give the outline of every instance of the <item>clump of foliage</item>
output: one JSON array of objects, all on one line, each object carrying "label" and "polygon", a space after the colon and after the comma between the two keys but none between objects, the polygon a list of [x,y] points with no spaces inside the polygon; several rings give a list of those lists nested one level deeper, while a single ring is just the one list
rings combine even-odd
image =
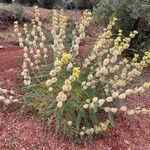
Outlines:
[{"label": "clump of foliage", "polygon": [[76,22],[73,18],[68,18],[67,22],[66,31],[66,39],[65,37],[64,42],[66,47],[71,46],[71,45],[73,38],[73,34],[72,33],[75,28]]},{"label": "clump of foliage", "polygon": [[10,20],[8,21],[20,20],[20,21],[26,18],[25,15],[24,9],[21,5],[17,4],[11,5],[1,4],[0,2],[0,21],[4,22]]},{"label": "clump of foliage", "polygon": [[14,20],[21,20],[19,21],[23,20],[24,16],[24,11],[23,7],[19,4],[15,4],[14,7],[14,13],[15,11],[14,16]]},{"label": "clump of foliage", "polygon": [[[135,37],[138,31],[133,31],[128,37],[124,37],[120,29],[117,36],[114,40],[113,37],[112,30],[116,23],[117,19],[113,18],[105,29],[103,33],[97,35],[97,39],[89,56],[82,62],[78,59],[80,42],[86,37],[85,31],[92,19],[92,14],[88,11],[84,11],[80,22],[76,22],[75,27],[72,32],[73,36],[71,45],[68,51],[65,49],[64,42],[66,35],[66,30],[68,17],[65,16],[63,10],[53,10],[51,34],[53,37],[53,42],[50,49],[45,48],[45,42],[46,38],[42,29],[42,23],[39,18],[40,13],[38,7],[35,7],[35,17],[30,25],[24,24],[23,32],[20,32],[18,22],[14,22],[14,30],[18,37],[20,47],[24,50],[22,70],[21,76],[22,74],[24,81],[23,91],[25,103],[32,105],[37,108],[38,112],[48,119],[48,122],[55,125],[55,130],[57,134],[62,134],[70,139],[79,138],[83,139],[90,138],[97,134],[104,134],[108,129],[110,125],[114,125],[113,115],[121,111],[128,113],[130,115],[142,113],[143,114],[150,113],[150,109],[138,107],[136,108],[127,108],[127,97],[140,92],[140,93],[144,92],[144,89],[150,87],[150,82],[147,82],[138,87],[128,88],[127,84],[135,79],[150,62],[150,53],[146,52],[142,60],[143,61],[138,61],[138,53],[130,62],[126,59],[119,59],[122,52],[130,46],[131,39]],[[53,50],[53,58],[48,54]],[[5,102],[5,96],[0,97]]]},{"label": "clump of foliage", "polygon": [[126,36],[130,34],[130,31],[136,30],[139,32],[138,33],[135,38],[135,39],[132,40],[129,51],[125,51],[132,54],[136,52],[140,54],[143,54],[144,51],[150,49],[150,24],[150,10],[149,12],[150,6],[150,1],[148,0],[101,0],[94,9],[95,20],[99,23],[103,23],[107,24],[112,16],[113,15],[119,19],[117,23],[117,27],[123,30],[123,32]]},{"label": "clump of foliage", "polygon": [[62,7],[66,9],[81,9],[79,10],[83,9],[81,10],[90,9],[92,10],[94,5],[95,7],[96,5],[99,1],[100,0],[87,0],[89,1],[85,0],[62,0]]},{"label": "clump of foliage", "polygon": [[41,0],[37,0],[38,4],[42,7],[51,9],[56,6],[60,6],[61,0],[43,0],[45,1]]}]

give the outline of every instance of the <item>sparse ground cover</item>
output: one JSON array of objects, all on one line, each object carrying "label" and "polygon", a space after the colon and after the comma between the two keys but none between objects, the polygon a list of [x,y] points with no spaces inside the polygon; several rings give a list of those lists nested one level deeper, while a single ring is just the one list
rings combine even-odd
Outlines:
[{"label": "sparse ground cover", "polygon": [[[81,145],[73,144],[60,137],[54,136],[51,128],[37,119],[34,115],[32,111],[28,114],[24,114],[24,110],[17,109],[13,106],[6,110],[1,104],[0,115],[0,150],[19,150],[17,149],[26,150],[30,150],[34,149],[41,150],[43,149],[48,150],[52,149],[64,150],[68,149],[69,150],[83,149],[88,150],[89,149],[102,150],[100,149],[107,150],[113,149],[120,150],[141,150],[145,149],[148,150],[150,147],[150,122],[149,115],[137,115],[130,117],[122,113],[117,114],[116,128],[110,128],[108,134],[101,138],[96,139],[96,140],[89,144]],[[4,86],[9,89],[20,83],[19,77],[21,70],[21,58],[23,53],[22,49],[18,46],[14,40],[10,35],[13,37],[14,33],[12,31],[14,27],[10,26],[0,29],[0,46],[1,44],[0,53],[0,84]],[[135,106],[150,107],[150,91],[148,88],[144,93],[140,94],[130,97],[130,105]],[[93,25],[89,27],[90,35],[82,44],[81,42],[80,51],[82,54],[87,53],[90,49],[95,41],[95,36],[98,29]],[[128,86],[140,85],[146,81],[149,81],[150,68],[148,66],[143,72],[141,76],[135,84],[134,82]],[[82,13],[78,12],[67,12],[67,15],[80,19]],[[51,13],[47,10],[41,9],[42,16],[49,18],[45,15]],[[47,23],[45,23],[44,26],[47,31],[49,30],[47,27]]]}]

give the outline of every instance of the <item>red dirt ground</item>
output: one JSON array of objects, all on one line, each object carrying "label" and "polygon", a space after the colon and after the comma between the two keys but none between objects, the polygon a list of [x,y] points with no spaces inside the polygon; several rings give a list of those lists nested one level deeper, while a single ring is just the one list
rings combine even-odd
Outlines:
[{"label": "red dirt ground", "polygon": [[[116,122],[116,128],[111,128],[108,135],[100,139],[95,140],[89,144],[79,145],[65,141],[64,139],[59,139],[54,136],[50,130],[47,130],[44,124],[33,117],[26,117],[21,114],[20,110],[13,112],[4,112],[0,110],[0,150],[150,150],[150,115],[137,115],[130,117],[125,114],[119,113]],[[19,74],[21,65],[20,61],[22,53],[22,50],[17,46],[2,39],[0,39],[0,45],[4,46],[4,48],[0,50],[0,82],[3,82],[5,86],[9,88],[15,84],[15,76]],[[131,103],[129,104],[132,106],[137,106],[150,107],[150,90],[148,90],[143,94],[136,95],[130,98]],[[133,85],[142,83],[147,80],[150,80],[149,74],[150,70],[148,69],[143,72],[141,79],[139,78],[138,82]],[[83,43],[81,47],[81,51],[85,52],[90,48],[93,42],[92,42],[87,46]],[[92,39],[87,39],[90,41]]]},{"label": "red dirt ground", "polygon": [[0,49],[0,82],[3,82],[7,88],[11,87],[13,85],[16,74],[21,70],[19,69],[21,65],[21,56],[23,53],[23,51],[17,46],[13,44],[9,43],[9,44],[5,41],[2,39],[0,39],[0,45],[4,46],[2,47],[4,48]]},{"label": "red dirt ground", "polygon": [[[74,150],[78,149],[89,150],[93,149],[94,150],[150,150],[150,120],[148,115],[140,115],[132,117],[133,120],[124,114],[119,114],[117,121],[117,127],[114,129],[110,129],[109,134],[105,137],[103,139],[99,139],[90,144],[84,146],[72,144],[62,139],[58,139],[51,135],[51,131],[48,132],[44,131],[45,125],[33,118],[25,118],[21,115],[19,111],[10,113],[8,112],[5,113],[3,112],[0,113],[0,150]],[[20,59],[22,51],[19,47],[13,44],[5,42],[0,38],[0,42],[5,48],[0,50],[0,80],[6,83],[8,88],[11,86],[14,80],[15,75],[19,73],[19,68],[21,64]],[[150,107],[150,92],[148,89],[144,94],[138,95],[131,98],[132,104],[134,106],[145,106]],[[142,80],[138,80],[137,84],[149,79],[149,71],[146,69],[142,76]],[[84,49],[84,45],[82,48]]]}]

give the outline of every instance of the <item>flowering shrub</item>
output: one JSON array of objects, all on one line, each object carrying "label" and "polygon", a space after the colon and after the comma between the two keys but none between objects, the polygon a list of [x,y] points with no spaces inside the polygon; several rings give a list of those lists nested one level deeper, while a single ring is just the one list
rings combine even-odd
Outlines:
[{"label": "flowering shrub", "polygon": [[[53,10],[51,33],[53,37],[53,44],[51,45],[51,49],[47,49],[44,43],[46,39],[42,30],[42,23],[39,19],[39,11],[38,7],[35,7],[35,16],[30,25],[24,24],[23,30],[21,33],[17,22],[14,23],[14,30],[18,38],[20,47],[22,47],[24,51],[23,60],[22,71],[21,75],[23,76],[25,89],[25,98],[29,98],[29,95],[32,95],[30,100],[36,99],[36,102],[40,102],[39,109],[48,117],[49,123],[55,123],[56,133],[62,133],[69,138],[89,136],[90,137],[94,134],[102,134],[106,132],[110,124],[113,125],[113,115],[120,111],[126,112],[130,115],[137,113],[150,113],[150,109],[142,108],[134,109],[127,108],[126,99],[130,95],[144,92],[145,88],[150,88],[150,81],[138,87],[130,88],[127,86],[129,82],[133,81],[150,62],[150,52],[146,52],[141,62],[138,59],[138,53],[132,60],[122,59],[119,57],[123,51],[129,47],[131,39],[135,37],[138,31],[131,32],[129,37],[123,37],[122,30],[119,30],[117,37],[113,39],[112,29],[118,19],[114,18],[112,20],[102,34],[98,34],[96,42],[93,46],[91,53],[83,62],[80,62],[78,55],[79,55],[79,47],[80,43],[86,36],[85,31],[92,19],[92,14],[88,11],[84,11],[81,21],[75,23],[76,25],[72,33],[73,34],[72,43],[69,51],[64,48],[64,40],[66,37],[66,26],[68,17],[65,16],[63,10]],[[53,50],[53,58],[50,54],[49,50]]]}]

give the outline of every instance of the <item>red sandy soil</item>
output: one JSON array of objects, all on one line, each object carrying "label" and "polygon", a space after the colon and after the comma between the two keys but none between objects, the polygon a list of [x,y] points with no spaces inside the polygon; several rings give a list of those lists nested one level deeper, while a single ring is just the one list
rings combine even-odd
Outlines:
[{"label": "red sandy soil", "polygon": [[[45,131],[45,125],[38,121],[34,118],[26,118],[20,114],[20,111],[15,112],[0,112],[0,150],[74,150],[78,149],[89,150],[93,149],[94,150],[150,150],[150,120],[148,115],[141,115],[135,116],[130,118],[124,114],[118,114],[117,124],[115,129],[110,129],[109,133],[106,137],[97,140],[91,143],[84,146],[72,144],[62,139],[58,139],[51,134],[51,131]],[[0,50],[0,80],[4,82],[9,87],[13,83],[15,75],[19,73],[19,68],[21,64],[20,61],[22,50],[17,46],[10,43],[5,42],[0,38],[0,42],[5,48]],[[137,106],[150,107],[150,92],[148,89],[144,94],[136,95],[131,98],[132,104],[133,106]],[[141,80],[139,79],[137,84],[149,79],[149,71],[146,69],[142,76]],[[85,49],[84,45],[82,48]]]},{"label": "red sandy soil", "polygon": [[17,46],[13,44],[9,43],[9,44],[3,40],[1,38],[0,41],[0,45],[4,46],[2,47],[4,48],[0,49],[0,84],[1,82],[8,88],[9,88],[13,85],[16,74],[21,70],[19,69],[21,65],[21,56],[23,53],[23,51]]},{"label": "red sandy soil", "polygon": [[[140,115],[130,116],[130,117],[125,114],[119,113],[116,122],[116,128],[110,128],[108,135],[100,139],[98,139],[88,144],[83,145],[79,145],[72,143],[70,143],[63,139],[59,139],[52,134],[51,130],[47,129],[46,125],[36,119],[32,116],[30,117],[26,117],[21,114],[20,110],[15,111],[11,112],[4,112],[0,109],[0,150],[150,150],[150,115]],[[7,87],[12,87],[15,83],[15,76],[19,75],[20,71],[22,50],[17,46],[2,39],[0,39],[0,45],[4,46],[4,48],[0,49],[0,81]],[[143,94],[139,94],[134,96],[130,98],[131,103],[130,104],[131,107],[141,106],[146,107],[150,107],[150,90],[148,90]],[[142,75],[139,79],[137,83],[134,83],[134,85],[138,85],[143,82],[150,79],[149,75],[150,71],[148,68]],[[94,41],[89,38],[85,43],[83,43],[80,50],[83,52],[87,51],[91,46]]]}]

